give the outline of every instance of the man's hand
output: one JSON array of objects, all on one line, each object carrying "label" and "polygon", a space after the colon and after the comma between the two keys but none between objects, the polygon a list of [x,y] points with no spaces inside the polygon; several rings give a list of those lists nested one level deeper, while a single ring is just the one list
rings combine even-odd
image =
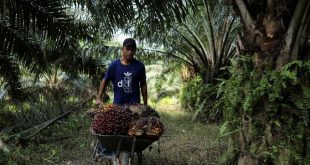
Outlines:
[{"label": "man's hand", "polygon": [[100,98],[96,98],[96,105],[100,106],[104,103],[103,102]]},{"label": "man's hand", "polygon": [[103,104],[103,101],[101,99],[103,94],[104,94],[106,88],[106,84],[107,85],[105,80],[103,79],[101,82],[98,92],[98,94],[96,100],[96,104],[100,106],[104,105]]}]

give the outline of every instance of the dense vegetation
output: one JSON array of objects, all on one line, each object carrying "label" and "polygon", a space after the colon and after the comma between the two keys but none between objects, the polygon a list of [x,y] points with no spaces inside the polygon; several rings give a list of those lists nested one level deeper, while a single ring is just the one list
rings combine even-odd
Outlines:
[{"label": "dense vegetation", "polygon": [[147,71],[152,73],[148,75],[150,104],[174,102],[193,115],[192,120],[197,120],[205,124],[216,123],[220,125],[219,138],[230,139],[225,144],[226,152],[220,155],[222,164],[310,164],[310,142],[309,138],[310,106],[310,1],[306,0],[291,1],[287,0],[224,0],[146,1],[140,0],[126,1],[54,0],[1,0],[0,6],[0,163],[14,163],[28,158],[17,158],[16,154],[30,143],[49,143],[48,134],[40,134],[55,123],[65,122],[70,114],[76,111],[93,106],[92,98],[95,94],[102,75],[110,61],[119,56],[120,44],[113,40],[113,36],[116,32],[121,31],[139,40],[137,57],[147,64]]},{"label": "dense vegetation", "polygon": [[223,124],[221,128],[221,134],[226,136],[230,134],[236,143],[235,149],[232,145],[230,159],[235,159],[240,156],[239,153],[246,153],[250,156],[240,158],[247,163],[254,164],[260,163],[267,164],[280,163],[304,164],[309,164],[309,153],[306,151],[309,147],[308,137],[309,111],[309,62],[296,61],[286,65],[279,71],[268,70],[262,74],[258,74],[253,68],[246,68],[244,64],[249,62],[249,60],[238,60],[230,67],[231,78],[227,80],[223,80],[219,86],[218,94],[219,98],[219,102],[223,105]]}]

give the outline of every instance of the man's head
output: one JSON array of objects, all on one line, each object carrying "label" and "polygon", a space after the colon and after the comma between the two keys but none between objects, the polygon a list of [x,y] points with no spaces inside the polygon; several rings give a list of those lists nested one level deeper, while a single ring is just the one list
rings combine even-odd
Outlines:
[{"label": "man's head", "polygon": [[134,55],[135,55],[136,49],[136,43],[134,39],[132,38],[128,38],[123,41],[122,53],[122,57],[126,60],[130,61],[132,60]]}]

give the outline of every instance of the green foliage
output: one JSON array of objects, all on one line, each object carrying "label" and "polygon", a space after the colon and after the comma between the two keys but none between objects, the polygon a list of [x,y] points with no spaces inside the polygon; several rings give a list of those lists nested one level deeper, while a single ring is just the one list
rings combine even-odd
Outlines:
[{"label": "green foliage", "polygon": [[[31,73],[41,73],[51,67],[50,63],[61,63],[60,67],[69,72],[76,72],[77,65],[83,65],[82,60],[79,56],[79,39],[90,39],[91,28],[90,24],[86,24],[83,22],[75,22],[73,15],[68,14],[67,9],[61,0],[40,0],[36,1],[18,0],[4,0],[0,2],[0,18],[0,74],[5,82],[10,95],[17,99],[22,91],[20,88],[21,86],[20,80],[22,71],[20,69],[20,65],[24,67]],[[71,68],[75,66],[75,70]]]},{"label": "green foliage", "polygon": [[220,71],[221,68],[227,66],[229,63],[229,59],[235,55],[236,48],[234,44],[236,40],[237,33],[239,29],[239,23],[236,17],[231,15],[231,8],[223,4],[223,1],[213,1],[213,2],[202,0],[204,1],[198,0],[197,3],[200,3],[195,10],[190,12],[186,18],[185,23],[177,24],[175,26],[165,39],[165,45],[169,47],[168,51],[171,56],[179,60],[183,63],[193,68],[195,73],[199,74],[205,82],[212,82],[214,78],[220,77],[222,73]]},{"label": "green foliage", "polygon": [[[62,103],[51,100],[52,98],[44,98],[43,102],[34,102],[30,104],[28,103],[24,103],[18,106],[17,107],[18,111],[16,114],[16,123],[18,127],[22,129],[26,129],[36,125],[38,125],[42,123],[58,116],[62,114],[62,109],[68,107],[68,106]],[[48,101],[47,101],[44,99],[48,99]]]},{"label": "green foliage", "polygon": [[168,98],[178,98],[179,90],[180,92],[181,77],[178,71],[179,70],[178,66],[174,63],[158,62],[157,64],[147,65],[146,66],[147,81],[148,85],[149,101],[152,103],[158,103],[161,99]]},{"label": "green foliage", "polygon": [[[217,138],[218,134],[218,125],[206,125],[199,122],[190,122],[192,114],[182,111],[180,111],[178,106],[157,105],[157,109],[166,128],[166,136],[162,138],[157,142],[153,143],[152,150],[147,149],[143,151],[143,162],[150,164],[209,164],[211,162],[218,165],[218,159],[222,151]],[[33,138],[31,139],[26,147],[14,147],[13,143],[11,149],[16,149],[14,157],[7,155],[3,157],[0,150],[0,161],[4,160],[2,164],[8,165],[8,160],[11,159],[9,164],[25,164],[29,165],[54,164],[79,164],[83,165],[90,164],[106,164],[103,162],[95,162],[91,157],[92,147],[91,143],[95,140],[89,131],[91,120],[86,114],[86,109],[82,109],[78,112],[75,112],[67,118],[57,122],[43,130]],[[133,164],[139,164],[135,154]]]},{"label": "green foliage", "polygon": [[29,139],[22,144],[20,140],[16,139],[9,139],[8,135],[0,134],[0,141],[2,140],[6,142],[5,146],[9,149],[5,151],[0,143],[0,164],[7,164],[11,165],[16,164],[62,164],[63,159],[71,159],[68,157],[75,157],[74,159],[79,159],[80,157],[76,158],[77,152],[81,152],[79,154],[88,158],[90,163],[92,160],[90,159],[89,142],[91,139],[88,131],[90,122],[89,118],[87,117],[85,113],[74,113],[73,115],[50,126],[43,130],[33,138]]},{"label": "green foliage", "polygon": [[241,129],[239,124],[238,121],[239,120],[234,120],[230,121],[226,120],[228,121],[224,121],[220,128],[220,132],[219,132],[220,137],[223,137],[231,135],[237,133]]},{"label": "green foliage", "polygon": [[294,104],[297,108],[301,110],[302,116],[300,116],[302,120],[306,126],[309,124],[310,120],[309,121],[310,101],[310,87],[304,86],[302,84],[301,89],[301,95],[295,94],[292,95],[292,100]]},{"label": "green foliage", "polygon": [[197,76],[187,82],[186,83],[182,89],[181,96],[180,101],[181,99],[181,105],[186,109],[190,111],[194,112],[196,111],[192,108],[198,106],[203,102],[204,96],[206,93],[206,89],[204,86],[204,84],[202,78],[199,76]]},{"label": "green foliage", "polygon": [[[47,81],[48,86],[44,86],[42,82],[32,86],[27,86],[24,88],[27,93],[31,93],[26,101],[20,102],[7,101],[3,100],[0,102],[0,106],[2,110],[0,114],[8,114],[5,116],[12,115],[7,120],[1,120],[1,124],[5,122],[5,125],[1,125],[1,127],[15,125],[14,129],[9,131],[11,137],[15,137],[19,139],[29,139],[47,125],[49,121],[50,121],[72,109],[87,99],[93,94],[91,82],[86,80],[82,78],[77,78],[73,79],[65,76],[62,76],[62,78],[59,78],[56,83],[50,83]],[[4,117],[4,115],[1,115],[0,118]]]},{"label": "green foliage", "polygon": [[21,152],[22,149],[21,146],[17,145],[19,143],[11,144],[13,143],[8,143],[10,142],[10,138],[9,135],[3,132],[0,132],[0,164],[10,165],[24,164],[26,163],[25,161],[27,156],[23,155]]},{"label": "green foliage", "polygon": [[[310,143],[309,138],[310,96],[309,68],[310,61],[295,61],[285,65],[281,71],[266,70],[262,73],[248,67],[251,66],[249,58],[245,57],[241,59],[236,59],[232,61],[232,66],[228,69],[231,74],[231,78],[227,80],[222,80],[219,86],[217,95],[218,99],[218,103],[222,106],[223,110],[224,122],[221,127],[221,136],[229,135],[232,137],[239,137],[239,141],[235,139],[235,143],[240,146],[245,145],[245,149],[240,147],[238,152],[249,152],[262,162],[270,162],[282,161],[284,150],[289,155],[286,161],[295,162],[299,164],[303,161],[310,161],[310,153],[304,150],[309,150]],[[240,133],[246,138],[245,142],[240,142]]]},{"label": "green foliage", "polygon": [[182,107],[189,111],[194,113],[192,120],[196,120],[197,119],[203,122],[217,122],[220,120],[221,116],[221,111],[219,111],[218,106],[214,100],[214,98],[216,94],[216,90],[217,86],[212,84],[205,84],[200,76],[197,76],[185,83],[182,89],[181,93],[180,100]]},{"label": "green foliage", "polygon": [[0,110],[1,108],[0,115],[0,130],[3,126],[4,127],[12,126],[14,123],[13,121],[15,117],[14,113],[10,111],[4,109],[4,105],[3,107],[1,104],[0,102]]},{"label": "green foliage", "polygon": [[[298,83],[297,74],[297,70],[289,70],[290,66],[301,63],[300,62],[292,63],[288,64],[282,71],[278,72],[269,70],[262,74],[258,74],[255,70],[251,70],[248,68],[241,69],[236,62],[233,62],[233,66],[230,67],[231,79],[227,80],[222,80],[222,82],[219,86],[218,92],[218,96],[222,94],[221,99],[225,100],[224,104],[226,108],[233,109],[239,108],[241,106],[243,111],[248,111],[251,113],[255,105],[259,102],[262,97],[267,97],[270,102],[283,99],[283,90],[289,87]],[[245,61],[249,59],[240,59]]]}]

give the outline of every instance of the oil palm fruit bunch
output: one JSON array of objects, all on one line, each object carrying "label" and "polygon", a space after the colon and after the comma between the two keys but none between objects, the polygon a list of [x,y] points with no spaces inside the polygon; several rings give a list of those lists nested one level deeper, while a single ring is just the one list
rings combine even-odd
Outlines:
[{"label": "oil palm fruit bunch", "polygon": [[127,134],[129,127],[129,126],[132,121],[132,117],[130,112],[122,108],[113,108],[115,109],[110,109],[109,111],[96,114],[92,122],[92,127],[94,132],[98,134],[107,135],[118,135]]},{"label": "oil palm fruit bunch", "polygon": [[146,118],[148,119],[147,122],[148,122],[147,126],[148,126],[146,130],[146,135],[149,136],[153,136],[158,137],[160,136],[164,133],[165,129],[164,131],[164,127],[163,125],[159,119],[160,118],[154,117],[153,116],[151,117]]},{"label": "oil palm fruit bunch", "polygon": [[160,118],[159,114],[151,107],[150,106],[146,106],[142,104],[134,104],[132,105],[127,105],[126,108],[127,108],[132,112],[135,117],[136,115],[135,119],[137,119],[141,117],[148,117],[152,116],[155,117]]},{"label": "oil palm fruit bunch", "polygon": [[91,117],[93,118],[96,114],[109,111],[115,109],[122,109],[122,107],[118,105],[114,104],[106,104],[102,106],[97,109],[93,108],[87,111],[87,114]]},{"label": "oil palm fruit bunch", "polygon": [[160,118],[159,114],[155,111],[156,110],[149,106],[145,106],[147,107],[142,111],[141,116],[142,117],[153,117]]},{"label": "oil palm fruit bunch", "polygon": [[148,119],[146,118],[141,118],[137,120],[135,120],[131,123],[128,131],[128,135],[133,136],[140,136],[144,134],[145,134],[145,133],[147,129],[146,129],[148,125]]},{"label": "oil palm fruit bunch", "polygon": [[135,136],[143,136],[151,138],[158,138],[165,132],[164,127],[159,118],[155,117],[144,117],[132,122],[128,131],[128,135]]}]

